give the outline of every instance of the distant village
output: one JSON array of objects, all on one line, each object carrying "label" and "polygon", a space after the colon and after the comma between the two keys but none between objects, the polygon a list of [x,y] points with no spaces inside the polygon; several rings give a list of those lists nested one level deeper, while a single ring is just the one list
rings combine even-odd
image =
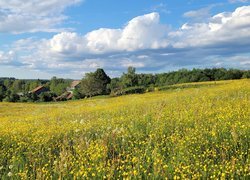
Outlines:
[{"label": "distant village", "polygon": [[[54,102],[55,101],[70,100],[72,99],[74,94],[73,93],[76,88],[79,87],[79,86],[81,82],[80,80],[74,80],[70,85],[70,86],[66,88],[66,91],[62,94],[56,97],[53,97]],[[51,91],[48,88],[43,85],[41,85],[37,87],[31,91],[29,92],[33,94],[34,94],[38,96],[43,93]],[[17,94],[21,96],[24,94],[22,93]]]},{"label": "distant village", "polygon": [[0,101],[7,102],[41,102],[62,101],[75,99],[79,99],[101,95],[106,95],[110,94],[110,88],[108,88],[108,84],[111,82],[111,78],[105,73],[103,69],[98,68],[95,72],[90,73],[86,73],[84,78],[80,80],[65,79],[61,78],[53,77],[49,80],[33,79],[20,79],[10,78],[6,77],[0,78]]}]

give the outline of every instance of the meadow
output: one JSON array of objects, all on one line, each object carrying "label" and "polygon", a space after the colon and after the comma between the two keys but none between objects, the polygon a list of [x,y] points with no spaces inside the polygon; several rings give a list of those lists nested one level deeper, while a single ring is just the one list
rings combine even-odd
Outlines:
[{"label": "meadow", "polygon": [[244,79],[241,80],[183,84],[162,88],[156,88],[155,92],[117,97],[104,97],[57,103],[0,103],[0,179],[208,179],[250,179],[250,80]]}]

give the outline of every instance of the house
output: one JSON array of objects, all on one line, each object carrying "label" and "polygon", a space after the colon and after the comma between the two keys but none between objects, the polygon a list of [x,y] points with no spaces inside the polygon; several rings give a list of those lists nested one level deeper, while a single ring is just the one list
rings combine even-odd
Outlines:
[{"label": "house", "polygon": [[54,101],[60,101],[69,100],[73,98],[73,93],[71,92],[66,92],[61,95],[55,98],[54,97]]},{"label": "house", "polygon": [[67,97],[71,96],[71,93],[73,96],[73,93],[69,92],[64,92],[63,94],[53,99],[56,101],[60,101],[69,100],[69,98]]},{"label": "house", "polygon": [[29,92],[31,93],[35,93],[33,94],[39,95],[44,92],[47,92],[49,90],[47,88],[41,85],[41,86],[36,87],[36,88],[31,91]]},{"label": "house", "polygon": [[74,82],[73,80],[70,86],[70,87],[67,88],[68,93],[69,92],[72,92],[73,94],[73,92],[76,88],[80,86],[81,81],[79,80],[75,80]]},{"label": "house", "polygon": [[76,80],[74,82],[73,80],[71,84],[66,90],[66,92],[65,92],[61,95],[53,99],[56,101],[58,101],[69,100],[73,98],[73,92],[76,88],[80,86],[80,82],[82,81]]},{"label": "house", "polygon": [[68,94],[69,95],[65,98],[68,100],[72,99],[73,97],[73,93],[72,93]]}]

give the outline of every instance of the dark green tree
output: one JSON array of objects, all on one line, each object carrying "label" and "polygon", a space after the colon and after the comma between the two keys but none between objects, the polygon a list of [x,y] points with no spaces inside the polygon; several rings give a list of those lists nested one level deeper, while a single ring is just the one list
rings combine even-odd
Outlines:
[{"label": "dark green tree", "polygon": [[89,97],[99,95],[104,95],[109,93],[107,86],[110,82],[111,80],[109,76],[108,77],[104,70],[99,68],[95,72],[87,73],[86,73],[84,78],[82,79],[81,84],[79,91],[80,92],[82,96],[86,96]]},{"label": "dark green tree", "polygon": [[6,91],[6,87],[2,84],[0,84],[0,101],[2,101],[4,99]]},{"label": "dark green tree", "polygon": [[246,71],[244,71],[242,77],[243,78],[250,78],[250,70]]},{"label": "dark green tree", "polygon": [[122,89],[122,84],[120,78],[113,78],[112,80],[111,78],[110,84],[108,84],[107,88],[108,88],[110,92],[111,92]]},{"label": "dark green tree", "polygon": [[42,93],[38,96],[40,101],[43,102],[48,102],[53,101],[53,97],[55,97],[55,94],[50,92],[44,92]]},{"label": "dark green tree", "polygon": [[3,100],[5,102],[18,102],[20,98],[18,95],[13,92],[12,92],[6,96]]},{"label": "dark green tree", "polygon": [[79,89],[80,88],[77,88],[73,90],[73,99],[80,99],[85,97],[81,94],[81,93]]},{"label": "dark green tree", "polygon": [[124,73],[121,77],[121,81],[123,88],[134,87],[134,86],[138,86],[138,77],[135,72],[136,72],[136,69],[133,67],[128,67],[127,72],[128,73]]}]

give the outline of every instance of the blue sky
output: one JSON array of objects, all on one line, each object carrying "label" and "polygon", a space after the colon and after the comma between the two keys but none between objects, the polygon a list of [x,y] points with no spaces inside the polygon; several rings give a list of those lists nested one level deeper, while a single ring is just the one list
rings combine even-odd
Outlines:
[{"label": "blue sky", "polygon": [[138,72],[149,73],[165,72],[182,68],[196,68],[217,67],[250,69],[250,0],[227,0],[221,1],[209,0],[177,0],[173,1],[167,0],[128,0],[124,1],[106,0],[29,0],[0,0],[0,77],[33,78],[50,78],[54,76],[67,78],[80,79],[87,72],[93,71],[101,66],[112,77],[118,76],[130,66],[136,67]]}]

